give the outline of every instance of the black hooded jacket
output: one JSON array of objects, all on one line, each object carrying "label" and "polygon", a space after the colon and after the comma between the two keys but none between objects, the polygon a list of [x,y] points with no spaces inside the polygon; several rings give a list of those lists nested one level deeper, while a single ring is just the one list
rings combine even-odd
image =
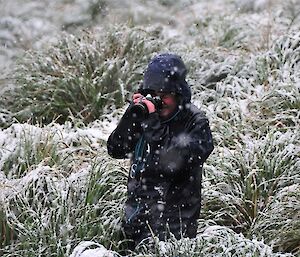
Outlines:
[{"label": "black hooded jacket", "polygon": [[108,138],[108,153],[115,158],[131,158],[132,164],[129,172],[128,183],[128,196],[125,206],[125,218],[123,226],[127,237],[134,240],[135,244],[148,237],[155,235],[164,240],[171,232],[176,238],[187,237],[195,237],[197,229],[197,220],[199,216],[201,204],[201,181],[203,164],[213,149],[212,137],[208,121],[203,112],[190,103],[191,97],[191,90],[185,79],[187,70],[181,58],[176,55],[167,53],[158,55],[151,60],[144,74],[144,79],[140,92],[145,95],[147,91],[164,92],[174,92],[180,99],[179,103],[182,107],[173,113],[172,117],[165,121],[161,121],[158,113],[151,113],[146,119],[140,120],[132,114],[132,104],[127,110],[116,128]]},{"label": "black hooded jacket", "polygon": [[201,204],[201,186],[202,166],[213,149],[212,137],[208,121],[204,114],[194,105],[188,104],[186,108],[177,111],[170,120],[162,122],[157,113],[152,113],[145,121],[138,121],[131,114],[130,105],[117,127],[110,136],[108,140],[108,153],[115,158],[131,158],[132,162],[128,179],[128,196],[125,206],[125,220],[123,225],[126,235],[137,243],[147,237],[155,235],[164,240],[171,232],[176,238],[187,237],[195,237]]}]

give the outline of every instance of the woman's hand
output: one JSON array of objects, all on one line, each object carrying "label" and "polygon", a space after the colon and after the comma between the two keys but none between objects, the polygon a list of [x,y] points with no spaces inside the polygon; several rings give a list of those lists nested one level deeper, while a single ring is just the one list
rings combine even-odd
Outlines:
[{"label": "woman's hand", "polygon": [[146,99],[146,97],[139,93],[134,93],[132,97],[132,99],[134,103],[135,104],[139,103],[143,103],[147,106],[149,114],[150,113],[152,113],[156,111],[155,105],[149,100]]}]

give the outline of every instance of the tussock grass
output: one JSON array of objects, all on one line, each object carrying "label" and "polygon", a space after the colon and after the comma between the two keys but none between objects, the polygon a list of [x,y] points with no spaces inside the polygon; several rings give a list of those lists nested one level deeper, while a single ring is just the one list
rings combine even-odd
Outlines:
[{"label": "tussock grass", "polygon": [[[249,141],[249,138],[244,138],[244,143],[240,144],[236,142],[236,146],[234,150],[230,150],[225,148],[220,153],[216,153],[217,160],[213,161],[214,165],[206,168],[206,174],[203,194],[204,196],[204,203],[202,215],[207,219],[211,219],[220,224],[230,227],[237,232],[241,232],[250,237],[256,235],[255,228],[259,230],[256,222],[261,222],[260,219],[269,224],[274,224],[268,218],[275,218],[271,213],[275,214],[274,204],[274,200],[283,193],[279,193],[286,188],[293,187],[300,179],[299,172],[300,168],[299,164],[299,135],[290,132],[284,133],[270,131],[265,138]],[[282,225],[280,233],[269,233],[265,240],[271,244],[273,240],[283,242],[283,238],[279,235],[290,234],[290,227]],[[294,216],[299,204],[299,199],[294,195],[299,195],[296,190],[289,200],[295,204],[294,211],[289,212],[287,208],[277,206],[283,213],[287,211],[286,215],[282,214],[282,220],[290,215]],[[290,237],[291,242],[286,238],[287,241],[282,244],[288,246],[284,249],[292,249],[297,250],[287,245],[292,245],[298,247]],[[289,224],[296,230],[291,230],[297,234],[297,221],[293,224],[290,219]],[[288,202],[289,195],[287,193],[284,200]]]},{"label": "tussock grass", "polygon": [[6,91],[5,95],[1,97],[1,105],[6,107],[12,113],[14,118],[22,122],[29,120],[46,124],[54,121],[62,123],[72,117],[79,118],[87,123],[96,119],[106,112],[109,106],[115,106],[119,107],[123,105],[128,92],[137,89],[144,67],[153,53],[159,50],[160,43],[155,32],[147,31],[136,28],[129,28],[124,26],[110,29],[107,33],[103,32],[86,33],[81,36],[64,35],[58,44],[44,52],[37,52],[29,53],[19,66],[16,76],[18,85],[13,91]]},{"label": "tussock grass", "polygon": [[8,156],[2,165],[2,169],[8,178],[20,178],[24,176],[33,166],[38,166],[42,161],[44,165],[53,166],[61,162],[61,157],[59,154],[58,144],[60,143],[54,140],[54,135],[50,133],[46,134],[39,129],[32,127],[26,130],[26,128],[23,129],[18,126],[13,125],[10,129],[10,133],[14,133],[18,134],[19,138],[15,142],[15,146],[7,144],[3,145],[4,150]]},{"label": "tussock grass", "polygon": [[[17,83],[14,89],[6,92],[0,98],[1,111],[0,118],[2,128],[0,135],[0,256],[69,256],[78,244],[81,248],[76,257],[84,254],[84,250],[101,246],[119,252],[126,248],[121,229],[122,207],[125,200],[127,163],[110,159],[105,152],[105,141],[110,130],[104,127],[122,111],[128,93],[136,89],[147,62],[157,52],[167,48],[181,55],[190,69],[188,80],[192,85],[193,101],[206,112],[212,128],[215,145],[215,150],[204,166],[203,189],[203,205],[197,238],[160,242],[154,238],[152,243],[141,244],[131,256],[277,256],[296,256],[300,254],[299,239],[299,124],[300,117],[299,92],[299,15],[296,1],[250,2],[225,1],[221,9],[219,0],[213,4],[200,1],[183,1],[175,2],[158,0],[153,3],[153,9],[147,2],[139,3],[140,10],[130,9],[132,2],[123,1],[118,7],[126,9],[120,20],[131,17],[131,25],[141,23],[143,27],[120,26],[98,29],[93,28],[76,35],[58,33],[60,39],[48,49],[28,52],[19,62],[16,73]],[[75,19],[63,22],[67,31],[72,31],[73,25],[83,26],[85,17],[89,26],[98,21],[110,21],[109,13],[120,13],[110,8],[117,6],[118,2],[102,1],[73,2],[77,7],[82,5],[84,15]],[[145,24],[158,15],[163,28],[154,29]],[[15,122],[38,122],[40,127]],[[13,28],[18,28],[19,20],[14,20]],[[164,16],[156,10],[165,10]]]},{"label": "tussock grass", "polygon": [[160,257],[165,256],[176,257],[193,256],[191,257],[206,256],[252,256],[273,256],[292,256],[288,254],[275,254],[270,247],[265,245],[262,241],[245,239],[243,235],[237,234],[233,231],[225,227],[209,225],[208,227],[204,226],[201,231],[195,239],[183,239],[179,240],[171,239],[167,242],[160,242],[155,238],[153,244],[146,244],[141,246],[140,250],[143,254],[138,254],[133,256],[156,256]]},{"label": "tussock grass", "polygon": [[274,197],[270,198],[270,201],[267,206],[265,212],[259,214],[251,230],[251,234],[256,234],[259,238],[263,238],[268,242],[272,243],[277,251],[299,253],[300,245],[300,228],[299,215],[300,201],[299,178],[294,176],[291,177],[294,178],[295,183],[292,185],[284,187],[280,190],[277,193]]},{"label": "tussock grass", "polygon": [[[4,206],[5,216],[3,227],[7,228],[12,228],[15,236],[12,241],[4,242],[3,256],[13,256],[17,255],[22,256],[50,255],[65,256],[69,254],[71,249],[82,240],[93,239],[112,249],[120,247],[121,242],[119,241],[122,236],[120,226],[120,221],[122,217],[122,205],[126,189],[124,185],[125,174],[122,168],[108,163],[102,159],[95,159],[94,163],[88,169],[80,171],[75,175],[67,177],[63,176],[60,170],[42,166],[30,172],[25,178],[25,182],[19,190],[17,190],[5,200]],[[15,251],[10,254],[12,247]],[[7,238],[6,233],[2,237]]]},{"label": "tussock grass", "polygon": [[1,146],[0,150],[1,162],[1,189],[7,189],[0,193],[0,201],[1,227],[0,232],[2,256],[27,256],[46,255],[65,256],[69,254],[71,248],[78,244],[81,240],[94,239],[100,242],[109,248],[122,247],[122,235],[120,227],[120,222],[122,218],[122,207],[125,197],[126,188],[125,183],[126,175],[123,167],[108,159],[107,154],[103,152],[103,144],[99,138],[95,137],[92,128],[76,128],[68,125],[60,126],[54,124],[41,128],[29,125],[14,125],[0,133]]},{"label": "tussock grass", "polygon": [[[0,133],[0,146],[1,159],[0,166],[2,171],[8,179],[20,179],[33,169],[39,166],[59,167],[63,170],[64,174],[69,174],[85,163],[85,158],[88,157],[94,156],[92,144],[93,144],[88,137],[72,136],[72,133],[65,135],[62,132],[60,127],[53,124],[47,127],[43,128],[26,124],[13,124],[13,125]],[[75,128],[73,133],[81,129]],[[67,124],[64,128],[68,128]]]}]

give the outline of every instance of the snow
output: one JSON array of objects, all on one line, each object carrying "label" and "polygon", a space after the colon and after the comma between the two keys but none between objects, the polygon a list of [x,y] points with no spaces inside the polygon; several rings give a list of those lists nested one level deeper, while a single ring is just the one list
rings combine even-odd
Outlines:
[{"label": "snow", "polygon": [[[272,246],[284,248],[293,239],[274,234],[290,235],[290,229],[299,229],[297,211],[299,207],[299,109],[299,15],[296,16],[300,1],[259,0],[167,1],[114,0],[110,1],[79,0],[69,1],[50,0],[40,1],[13,0],[0,2],[0,92],[14,87],[16,60],[22,59],[27,50],[42,51],[62,38],[62,31],[75,39],[84,29],[98,35],[106,31],[109,26],[128,23],[133,27],[140,26],[139,30],[158,34],[163,46],[159,50],[175,52],[182,56],[189,68],[188,79],[193,91],[193,103],[206,112],[212,129],[215,142],[215,150],[204,165],[202,214],[207,220],[201,220],[197,238],[157,243],[163,256],[175,250],[188,256],[194,250],[210,256],[253,256],[253,252],[259,256],[293,256],[288,253],[282,254],[273,252]],[[11,225],[28,236],[29,252],[39,242],[40,248],[50,252],[49,244],[56,245],[50,253],[37,252],[28,254],[39,256],[61,251],[68,257],[87,257],[114,256],[114,252],[105,248],[111,245],[110,239],[115,240],[114,233],[120,229],[122,202],[126,188],[126,178],[129,162],[113,160],[107,155],[106,142],[128,105],[118,109],[107,109],[99,119],[83,126],[68,122],[64,124],[32,125],[14,122],[11,126],[0,128],[0,218],[3,211]],[[125,69],[120,69],[120,75],[128,76],[130,61],[122,56],[123,48],[114,58],[124,59],[120,63],[108,58],[108,71],[91,82],[95,85],[123,61]],[[241,226],[250,227],[248,239],[225,226],[215,225],[227,215]],[[90,230],[85,237],[78,238],[74,232],[81,224]],[[94,17],[91,12],[93,5],[103,3],[107,6]],[[245,206],[257,204],[259,214],[252,218]],[[101,216],[77,216],[81,208],[87,208],[87,215],[103,211]],[[9,111],[0,110],[0,122],[4,124],[9,118]],[[123,100],[127,96],[125,80],[119,80]],[[189,140],[183,133],[176,142],[181,145],[187,145]],[[259,199],[255,203],[254,186],[269,197],[258,195]],[[58,242],[46,242],[46,236],[33,241],[39,233],[54,239]],[[23,246],[13,245],[13,249],[19,254]],[[54,65],[49,58],[44,58],[44,65]],[[59,160],[51,162],[51,149]],[[87,46],[83,40],[79,45],[78,52]],[[81,205],[88,197],[92,199],[88,206]],[[155,256],[151,248],[143,256]],[[147,58],[136,51],[136,59]],[[163,212],[164,204],[158,202],[158,209]],[[278,232],[270,229],[272,224],[278,226]],[[50,209],[42,205],[43,201],[51,205]],[[52,228],[51,220],[56,224],[60,229]],[[42,153],[46,156],[40,160],[36,157]],[[245,172],[245,180],[241,179],[241,172]],[[106,201],[107,192],[112,195]],[[0,220],[1,226],[5,224],[5,220]],[[97,232],[91,230],[95,225]],[[7,239],[1,233],[0,238]],[[50,148],[42,148],[43,144]]]},{"label": "snow", "polygon": [[[113,254],[113,252],[108,250],[103,246],[99,244],[94,243],[94,242],[87,241],[85,242],[81,242],[74,250],[70,256],[71,257],[113,257],[118,256]],[[86,249],[92,246],[95,247],[98,247],[94,249]]]}]

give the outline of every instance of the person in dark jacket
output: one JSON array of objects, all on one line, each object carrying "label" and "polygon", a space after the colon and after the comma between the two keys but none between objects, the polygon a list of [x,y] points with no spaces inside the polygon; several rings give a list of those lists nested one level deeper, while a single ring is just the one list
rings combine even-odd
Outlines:
[{"label": "person in dark jacket", "polygon": [[[127,190],[128,196],[125,205],[125,218],[123,226],[126,237],[133,240],[136,245],[148,237],[158,236],[160,240],[164,240],[172,234],[178,239],[185,237],[192,238],[196,236],[197,228],[197,220],[199,216],[201,204],[201,181],[203,164],[213,150],[213,142],[208,120],[202,111],[191,103],[191,91],[186,79],[187,70],[181,58],[174,54],[167,53],[155,56],[150,62],[144,74],[144,79],[138,93],[133,94],[133,100],[115,129],[109,137],[107,144],[109,154],[115,158],[131,158],[131,166],[129,172]],[[143,115],[137,114],[136,109],[137,105],[144,107]],[[160,106],[151,99],[158,96],[160,100]]]}]

